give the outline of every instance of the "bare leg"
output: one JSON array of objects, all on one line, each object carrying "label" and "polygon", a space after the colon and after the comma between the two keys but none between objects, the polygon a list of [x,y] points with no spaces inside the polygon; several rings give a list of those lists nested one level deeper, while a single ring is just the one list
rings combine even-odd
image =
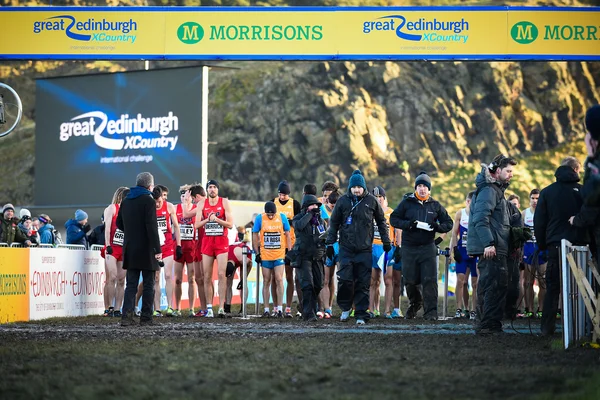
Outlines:
[{"label": "bare leg", "polygon": [[226,270],[228,258],[228,253],[226,252],[221,254],[217,255],[218,279],[219,308],[220,309],[224,309],[224,305],[226,300],[227,292],[227,285]]},{"label": "bare leg", "polygon": [[391,313],[392,301],[394,288],[393,287],[393,267],[389,266],[384,277],[385,292],[384,311],[386,315]]},{"label": "bare leg", "polygon": [[204,272],[203,267],[203,263],[199,261],[200,262],[194,262],[194,275],[197,287],[198,293],[199,302],[199,306],[201,310],[205,310],[207,307],[207,301],[205,289]]},{"label": "bare leg", "polygon": [[172,308],[174,291],[174,256],[163,258],[164,265],[165,285],[167,300],[167,308]]},{"label": "bare leg", "polygon": [[261,267],[261,270],[263,278],[263,305],[265,309],[269,308],[270,302],[270,294],[271,282],[272,270],[271,270],[267,268]]},{"label": "bare leg", "polygon": [[212,278],[213,274],[213,270],[214,262],[215,258],[211,256],[202,255],[202,263],[204,274],[204,289],[206,297],[207,304],[212,304],[214,300],[214,291]]},{"label": "bare leg", "polygon": [[180,307],[182,295],[182,290],[183,270],[184,266],[183,263],[176,262],[174,263],[175,279],[175,309],[180,311]]},{"label": "bare leg", "polygon": [[113,305],[115,298],[116,291],[117,273],[117,259],[107,253],[105,257],[105,265],[106,279],[104,288],[105,298],[104,296],[105,304],[105,309],[115,306]]}]

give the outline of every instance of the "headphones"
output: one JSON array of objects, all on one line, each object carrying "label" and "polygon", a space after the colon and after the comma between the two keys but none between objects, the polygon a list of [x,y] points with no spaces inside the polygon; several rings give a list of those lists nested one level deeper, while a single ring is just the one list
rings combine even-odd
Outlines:
[{"label": "headphones", "polygon": [[500,155],[496,157],[495,158],[488,166],[489,171],[492,173],[496,173],[501,164],[508,158],[503,155]]}]

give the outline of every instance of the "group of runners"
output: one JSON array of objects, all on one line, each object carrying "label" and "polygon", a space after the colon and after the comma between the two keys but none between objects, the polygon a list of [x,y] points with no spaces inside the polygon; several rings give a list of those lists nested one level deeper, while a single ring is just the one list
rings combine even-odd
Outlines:
[{"label": "group of runners", "polygon": [[[287,253],[294,247],[295,235],[291,221],[300,211],[300,202],[292,197],[290,186],[285,180],[279,184],[277,196],[265,204],[264,212],[254,216],[249,226],[252,230],[252,238],[245,234],[245,229],[235,230],[230,203],[227,199],[219,196],[219,183],[211,179],[205,188],[197,184],[179,187],[180,203],[175,205],[168,201],[169,188],[157,184],[153,190],[161,246],[167,307],[161,311],[161,296],[155,296],[154,316],[214,317],[213,304],[214,295],[213,272],[215,264],[218,272],[218,316],[223,317],[230,314],[235,271],[242,266],[243,254],[247,254],[248,274],[251,270],[253,259],[260,266],[263,279],[263,317],[288,318],[301,315],[302,292]],[[400,299],[402,292],[402,261],[394,256],[402,241],[402,230],[391,227],[390,219],[393,209],[389,207],[385,189],[378,185],[370,191],[376,197],[384,212],[393,248],[386,254],[376,223],[374,229],[369,306],[370,318],[382,316],[389,319],[402,318]],[[456,213],[450,239],[451,259],[455,262],[457,278],[455,318],[476,318],[477,259],[469,256],[466,251],[471,193],[466,196],[465,207]],[[115,225],[121,202],[130,190],[121,186],[116,190],[111,203],[104,211],[106,246],[101,252],[106,261],[105,316],[120,316],[125,278],[122,262],[124,234]],[[534,279],[539,282],[539,305],[543,305],[544,287],[543,280],[545,264],[537,259],[535,237],[524,246],[521,276],[521,298],[518,303],[524,305],[524,310],[518,312],[518,317],[532,317],[541,315],[540,307],[534,314]],[[336,289],[335,274],[339,250],[336,242],[333,256],[326,258],[323,285],[318,300],[318,318],[329,319],[333,317],[333,302]],[[329,181],[323,184],[320,199],[321,216],[327,221],[341,195],[337,184]],[[533,228],[533,221],[539,190],[535,189],[530,192],[530,207],[523,211],[524,225]],[[183,272],[185,267],[187,271],[189,309],[182,311]],[[303,195],[317,195],[317,188],[313,183],[304,186]],[[380,288],[382,278],[384,282],[384,310],[380,311]],[[155,293],[160,293],[160,270],[155,283]],[[298,296],[298,307],[293,310],[292,305],[295,289]],[[512,195],[508,200],[520,208],[518,196]],[[470,275],[473,296],[469,296],[468,279]],[[242,270],[237,290],[242,290]],[[140,284],[136,305],[143,292]],[[198,297],[199,308],[194,306]]]}]

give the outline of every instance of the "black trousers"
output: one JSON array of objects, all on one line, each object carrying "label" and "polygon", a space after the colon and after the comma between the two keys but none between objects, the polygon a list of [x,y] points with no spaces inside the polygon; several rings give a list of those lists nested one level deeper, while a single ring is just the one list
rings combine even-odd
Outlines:
[{"label": "black trousers", "polygon": [[508,256],[507,262],[508,280],[507,287],[506,302],[504,314],[504,318],[512,320],[516,318],[517,308],[517,303],[520,292],[519,286],[520,276],[520,264],[522,261],[521,251],[518,251]]},{"label": "black trousers", "polygon": [[297,269],[297,273],[303,297],[302,300],[302,316],[305,321],[316,318],[318,296],[323,287],[324,273],[324,265],[322,259],[302,259],[300,265]]},{"label": "black trousers", "polygon": [[372,255],[371,251],[363,252],[352,252],[340,246],[339,259],[339,265],[337,273],[338,281],[338,290],[337,301],[342,311],[350,311],[354,302],[355,309],[355,318],[365,320],[369,318],[367,311],[369,306],[369,291],[372,268]]},{"label": "black trousers", "polygon": [[126,287],[124,297],[122,316],[123,319],[132,318],[135,305],[135,300],[140,274],[142,275],[143,281],[143,286],[142,305],[140,321],[148,321],[152,320],[153,311],[154,293],[155,275],[156,271],[150,270],[128,269],[126,277]]},{"label": "black trousers", "polygon": [[478,295],[476,331],[483,329],[488,329],[498,331],[502,331],[502,319],[506,301],[508,282],[507,256],[497,256],[493,258],[487,259],[480,257],[479,266],[479,275],[477,295]]},{"label": "black trousers", "polygon": [[[406,290],[410,306],[418,308],[424,304],[424,318],[437,318],[438,294],[437,265],[436,261],[437,253],[437,248],[433,242],[429,244],[420,246],[402,246],[402,271],[406,284]],[[422,285],[422,295],[418,285]]]},{"label": "black trousers", "polygon": [[556,317],[559,307],[559,300],[561,289],[561,274],[560,251],[558,246],[548,246],[548,264],[547,264],[545,280],[546,284],[546,295],[544,300],[541,323],[541,331],[545,334],[551,334],[555,332]]}]

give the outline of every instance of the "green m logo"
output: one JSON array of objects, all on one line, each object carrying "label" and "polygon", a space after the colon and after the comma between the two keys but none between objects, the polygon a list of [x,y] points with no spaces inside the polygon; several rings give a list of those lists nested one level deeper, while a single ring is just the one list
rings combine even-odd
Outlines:
[{"label": "green m logo", "polygon": [[537,39],[538,35],[538,29],[533,23],[526,21],[522,21],[515,24],[512,28],[510,32],[512,39],[516,42],[520,44],[527,44],[531,43]]},{"label": "green m logo", "polygon": [[177,31],[177,35],[180,41],[185,44],[193,44],[197,43],[203,39],[204,33],[202,26],[197,23],[193,22],[186,22],[179,26]]}]

